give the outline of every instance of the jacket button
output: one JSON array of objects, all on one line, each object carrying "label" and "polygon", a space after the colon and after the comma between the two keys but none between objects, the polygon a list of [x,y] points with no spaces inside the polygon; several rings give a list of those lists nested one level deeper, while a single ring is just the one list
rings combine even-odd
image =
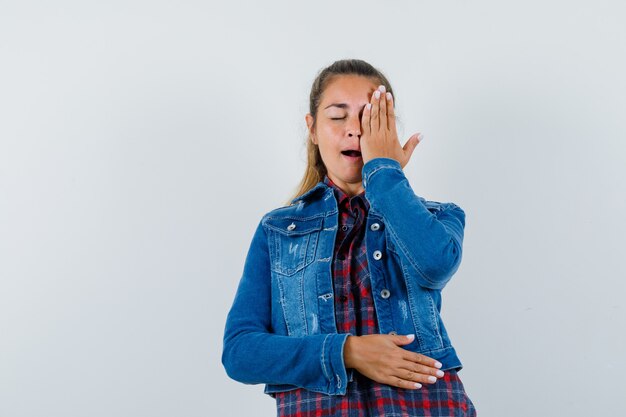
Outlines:
[{"label": "jacket button", "polygon": [[390,297],[390,291],[387,289],[382,289],[380,293],[381,297],[384,299],[386,299]]},{"label": "jacket button", "polygon": [[380,224],[378,223],[373,223],[370,228],[371,228],[372,231],[378,231],[380,228]]},{"label": "jacket button", "polygon": [[291,231],[295,229],[296,227],[295,223],[291,223],[287,228],[287,230]]},{"label": "jacket button", "polygon": [[390,333],[389,331],[389,335],[395,335],[399,334],[395,331],[391,331]]},{"label": "jacket button", "polygon": [[380,260],[382,257],[382,252],[378,250],[377,250],[373,252],[373,258],[376,260]]}]

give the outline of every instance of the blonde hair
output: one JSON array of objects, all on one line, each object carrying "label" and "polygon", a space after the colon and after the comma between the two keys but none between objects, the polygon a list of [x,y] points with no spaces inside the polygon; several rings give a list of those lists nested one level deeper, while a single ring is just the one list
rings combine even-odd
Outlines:
[{"label": "blonde hair", "polygon": [[[336,61],[329,66],[319,71],[312,85],[309,100],[309,111],[313,119],[313,127],[315,127],[317,119],[317,110],[321,100],[322,94],[330,82],[335,77],[343,75],[358,75],[374,79],[377,83],[385,86],[387,91],[391,92],[394,96],[394,107],[396,100],[389,82],[383,73],[365,61],[358,59],[345,59]],[[307,158],[307,163],[303,177],[298,186],[297,190],[287,202],[288,206],[292,200],[304,194],[314,187],[318,182],[322,181],[327,172],[327,170],[322,160],[318,145],[314,144],[310,136],[310,131],[306,138]]]}]

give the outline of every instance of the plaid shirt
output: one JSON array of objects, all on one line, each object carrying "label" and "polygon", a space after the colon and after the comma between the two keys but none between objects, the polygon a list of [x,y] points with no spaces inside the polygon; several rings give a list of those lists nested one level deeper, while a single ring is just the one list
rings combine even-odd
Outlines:
[{"label": "plaid shirt", "polygon": [[[276,399],[278,417],[323,417],[408,416],[412,417],[425,416],[475,416],[476,412],[472,403],[466,394],[462,383],[455,370],[445,371],[445,376],[433,384],[423,384],[423,388],[416,390],[406,390],[375,382],[354,370],[353,378],[348,384],[346,396],[331,396],[303,389],[299,389],[272,394]],[[339,215],[337,236],[334,251],[333,279],[336,322],[338,333],[349,333],[354,335],[378,334],[376,312],[372,295],[367,262],[364,225],[369,209],[369,203],[363,193],[350,197],[325,175],[324,182],[333,189],[338,203]]]}]

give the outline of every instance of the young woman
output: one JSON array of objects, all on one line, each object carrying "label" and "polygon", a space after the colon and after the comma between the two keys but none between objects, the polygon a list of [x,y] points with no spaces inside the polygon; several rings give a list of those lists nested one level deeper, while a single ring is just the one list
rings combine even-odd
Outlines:
[{"label": "young woman", "polygon": [[341,60],[320,71],[310,93],[310,113],[306,114],[308,164],[299,190],[290,205],[270,211],[260,220],[250,246],[239,286],[226,323],[222,361],[230,378],[249,384],[266,383],[265,392],[276,398],[278,416],[475,416],[476,412],[457,373],[462,366],[441,319],[441,290],[460,266],[465,220],[464,210],[453,203],[432,202],[415,194],[402,171],[422,137],[416,133],[401,147],[396,130],[393,90],[384,74],[362,60]]}]

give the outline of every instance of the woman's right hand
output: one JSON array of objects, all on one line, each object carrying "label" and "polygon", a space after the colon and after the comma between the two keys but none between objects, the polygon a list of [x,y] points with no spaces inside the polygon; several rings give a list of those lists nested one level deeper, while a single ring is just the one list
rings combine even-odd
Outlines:
[{"label": "woman's right hand", "polygon": [[439,369],[442,365],[438,361],[423,355],[399,347],[413,342],[414,335],[403,336],[399,335],[388,335],[374,334],[376,335],[348,336],[344,348],[344,361],[346,368],[354,368],[363,375],[377,382],[405,389],[416,389],[421,387],[423,383],[435,383],[438,377],[443,377],[444,373]]}]

